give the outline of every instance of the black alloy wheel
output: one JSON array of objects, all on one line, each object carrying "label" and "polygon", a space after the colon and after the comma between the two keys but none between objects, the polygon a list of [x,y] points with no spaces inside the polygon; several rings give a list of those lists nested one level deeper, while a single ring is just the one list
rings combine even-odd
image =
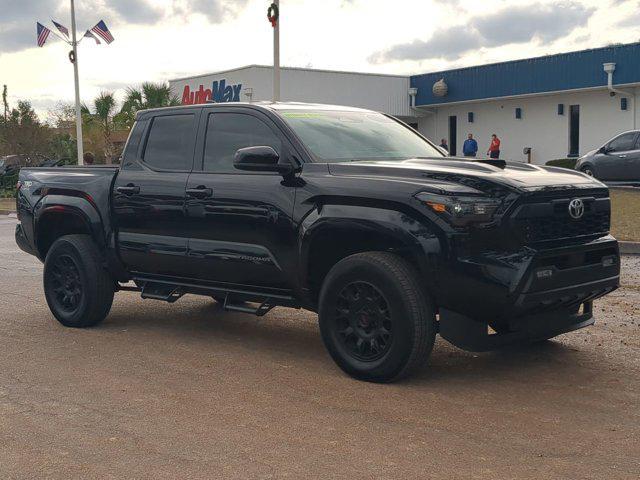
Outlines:
[{"label": "black alloy wheel", "polygon": [[44,266],[43,280],[46,300],[52,313],[60,323],[68,327],[81,328],[93,326],[101,322],[108,314],[111,308],[115,290],[115,281],[105,267],[104,262],[96,245],[89,235],[66,235],[55,241],[47,253]]},{"label": "black alloy wheel", "polygon": [[80,306],[83,294],[83,289],[78,266],[70,255],[61,255],[56,258],[52,267],[47,273],[47,278],[50,288],[53,293],[52,300],[56,308],[69,314],[73,314]]},{"label": "black alloy wheel", "polygon": [[373,251],[355,254],[343,259],[333,266],[325,278],[319,298],[319,323],[323,341],[330,355],[340,368],[357,379],[375,382],[391,382],[410,375],[424,364],[433,347],[437,328],[434,305],[418,272],[407,260],[393,253]]},{"label": "black alloy wheel", "polygon": [[384,356],[389,349],[392,342],[393,328],[388,301],[378,289],[369,283],[359,281],[348,284],[338,295],[335,314],[336,330],[343,349],[351,356],[356,359],[367,362],[374,361]]}]

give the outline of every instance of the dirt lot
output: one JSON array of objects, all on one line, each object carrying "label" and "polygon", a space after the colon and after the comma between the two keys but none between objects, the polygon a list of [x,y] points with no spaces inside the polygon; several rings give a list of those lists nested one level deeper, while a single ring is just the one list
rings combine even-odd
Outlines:
[{"label": "dirt lot", "polygon": [[632,189],[611,189],[612,215],[612,233],[620,240],[633,241],[640,242],[640,188]]},{"label": "dirt lot", "polygon": [[40,288],[41,265],[14,247],[11,220],[0,220],[0,479],[47,478],[213,479],[330,478],[636,479],[640,476],[640,257],[624,259],[624,288],[597,304],[598,323],[594,327],[562,337],[546,345],[482,354],[465,353],[439,339],[429,365],[415,378],[394,385],[374,385],[353,381],[336,368],[322,347],[314,315],[280,308],[262,319],[224,312],[212,301],[188,296],[174,305],[140,300],[136,294],[119,294],[109,319],[93,330],[67,330],[57,324],[48,311]]}]

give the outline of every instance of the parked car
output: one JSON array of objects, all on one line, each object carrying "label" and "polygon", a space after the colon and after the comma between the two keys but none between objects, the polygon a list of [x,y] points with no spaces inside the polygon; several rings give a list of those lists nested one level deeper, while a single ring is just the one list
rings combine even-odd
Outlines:
[{"label": "parked car", "polygon": [[16,155],[8,155],[0,158],[0,176],[10,176],[15,174],[20,168],[21,164],[21,160],[20,156]]},{"label": "parked car", "polygon": [[437,333],[459,347],[474,351],[487,350],[511,343],[540,341],[593,324],[592,301],[618,288],[620,267],[618,243],[609,233],[610,203],[608,189],[597,180],[567,169],[497,161],[448,158],[438,148],[407,125],[383,114],[354,108],[298,104],[244,104],[238,103],[172,107],[138,112],[120,167],[24,168],[19,174],[17,244],[44,262],[44,291],[52,314],[66,327],[91,327],[107,317],[116,291],[139,291],[142,298],[174,302],[187,293],[213,297],[226,310],[263,315],[277,305],[318,311],[322,339],[337,365],[354,377],[370,381],[391,381],[411,373],[429,357]]},{"label": "parked car", "polygon": [[605,181],[633,181],[640,182],[640,129],[623,133],[606,142],[603,146],[586,154],[577,161],[575,168],[580,171],[589,175]]}]

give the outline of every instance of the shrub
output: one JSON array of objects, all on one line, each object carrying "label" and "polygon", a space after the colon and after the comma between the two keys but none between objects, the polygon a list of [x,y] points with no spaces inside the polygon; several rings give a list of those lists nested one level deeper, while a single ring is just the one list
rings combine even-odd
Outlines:
[{"label": "shrub", "polygon": [[553,160],[547,162],[546,165],[551,166],[559,167],[569,169],[575,169],[575,166],[577,162],[577,158],[565,158],[561,159],[557,159]]}]

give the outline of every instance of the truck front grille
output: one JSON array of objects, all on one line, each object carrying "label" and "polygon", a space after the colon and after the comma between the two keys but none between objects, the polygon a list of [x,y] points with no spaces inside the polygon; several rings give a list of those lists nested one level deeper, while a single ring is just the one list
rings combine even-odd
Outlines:
[{"label": "truck front grille", "polygon": [[[608,234],[610,229],[610,201],[606,192],[588,192],[576,192],[575,196],[568,196],[565,191],[563,198],[534,198],[530,201],[517,207],[511,217],[512,229],[517,237],[522,243],[527,244],[570,238],[592,236],[600,236]],[[583,200],[584,207],[584,214],[578,219],[572,218],[569,212],[569,203],[575,199]]]}]

